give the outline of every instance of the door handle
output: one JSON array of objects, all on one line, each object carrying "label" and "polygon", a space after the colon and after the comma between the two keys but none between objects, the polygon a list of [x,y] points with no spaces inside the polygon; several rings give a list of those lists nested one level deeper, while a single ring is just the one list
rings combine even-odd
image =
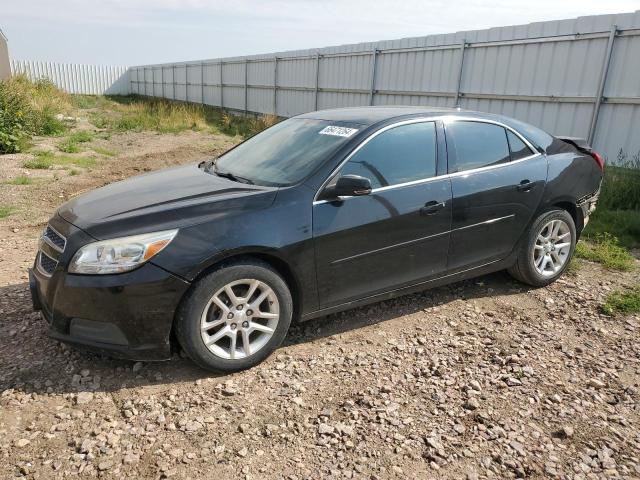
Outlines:
[{"label": "door handle", "polygon": [[429,201],[420,209],[420,214],[423,215],[432,215],[436,213],[445,207],[445,202]]},{"label": "door handle", "polygon": [[520,182],[517,187],[516,187],[518,191],[523,192],[528,192],[532,190],[534,188],[535,184],[529,180],[525,179]]}]

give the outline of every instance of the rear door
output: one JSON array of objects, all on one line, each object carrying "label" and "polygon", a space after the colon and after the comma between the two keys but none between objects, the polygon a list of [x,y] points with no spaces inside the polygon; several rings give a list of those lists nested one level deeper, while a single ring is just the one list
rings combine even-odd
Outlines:
[{"label": "rear door", "polygon": [[[451,186],[448,176],[436,176],[438,154],[437,129],[434,121],[416,121],[384,129],[365,141],[343,166],[334,179],[340,175],[353,174],[370,178],[373,189],[370,195],[349,197],[339,201],[314,201],[313,212],[313,223],[320,305],[323,308],[361,298],[442,274],[445,270],[451,219]],[[443,131],[440,127],[441,148],[440,153],[444,159]]]},{"label": "rear door", "polygon": [[541,200],[547,176],[547,158],[536,151],[517,133],[500,124],[485,121],[453,120],[445,123],[453,199],[451,242],[447,269],[453,271],[471,268],[499,260],[508,256],[529,223]]}]

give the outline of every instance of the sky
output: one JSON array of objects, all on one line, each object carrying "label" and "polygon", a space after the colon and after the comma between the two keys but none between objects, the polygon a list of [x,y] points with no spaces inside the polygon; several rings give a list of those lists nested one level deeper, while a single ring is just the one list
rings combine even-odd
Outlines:
[{"label": "sky", "polygon": [[538,0],[532,1],[498,0],[223,0],[3,0],[0,9],[0,27],[8,38],[10,54],[13,59],[96,64],[134,65],[246,55],[444,33],[608,13],[620,13],[640,10],[640,0]]}]

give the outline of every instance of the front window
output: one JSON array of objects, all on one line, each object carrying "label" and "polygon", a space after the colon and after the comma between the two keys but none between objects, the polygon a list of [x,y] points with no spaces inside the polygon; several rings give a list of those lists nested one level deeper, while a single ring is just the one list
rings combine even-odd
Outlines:
[{"label": "front window", "polygon": [[436,134],[434,122],[420,122],[395,127],[381,133],[370,140],[350,158],[341,171],[341,175],[357,175],[371,179],[372,189],[430,178],[436,175]]},{"label": "front window", "polygon": [[229,174],[233,177],[256,184],[272,186],[285,186],[297,183],[305,178],[357,133],[361,125],[348,125],[322,120],[299,118],[293,118],[284,121],[254,136],[217,159],[215,169],[220,174]]}]

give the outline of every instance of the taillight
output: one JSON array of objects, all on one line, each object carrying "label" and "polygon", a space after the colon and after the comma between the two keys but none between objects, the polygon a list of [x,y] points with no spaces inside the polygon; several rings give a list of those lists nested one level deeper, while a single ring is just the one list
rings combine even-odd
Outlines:
[{"label": "taillight", "polygon": [[595,161],[602,172],[604,171],[604,160],[602,156],[598,153],[594,151],[591,151],[590,154]]}]

